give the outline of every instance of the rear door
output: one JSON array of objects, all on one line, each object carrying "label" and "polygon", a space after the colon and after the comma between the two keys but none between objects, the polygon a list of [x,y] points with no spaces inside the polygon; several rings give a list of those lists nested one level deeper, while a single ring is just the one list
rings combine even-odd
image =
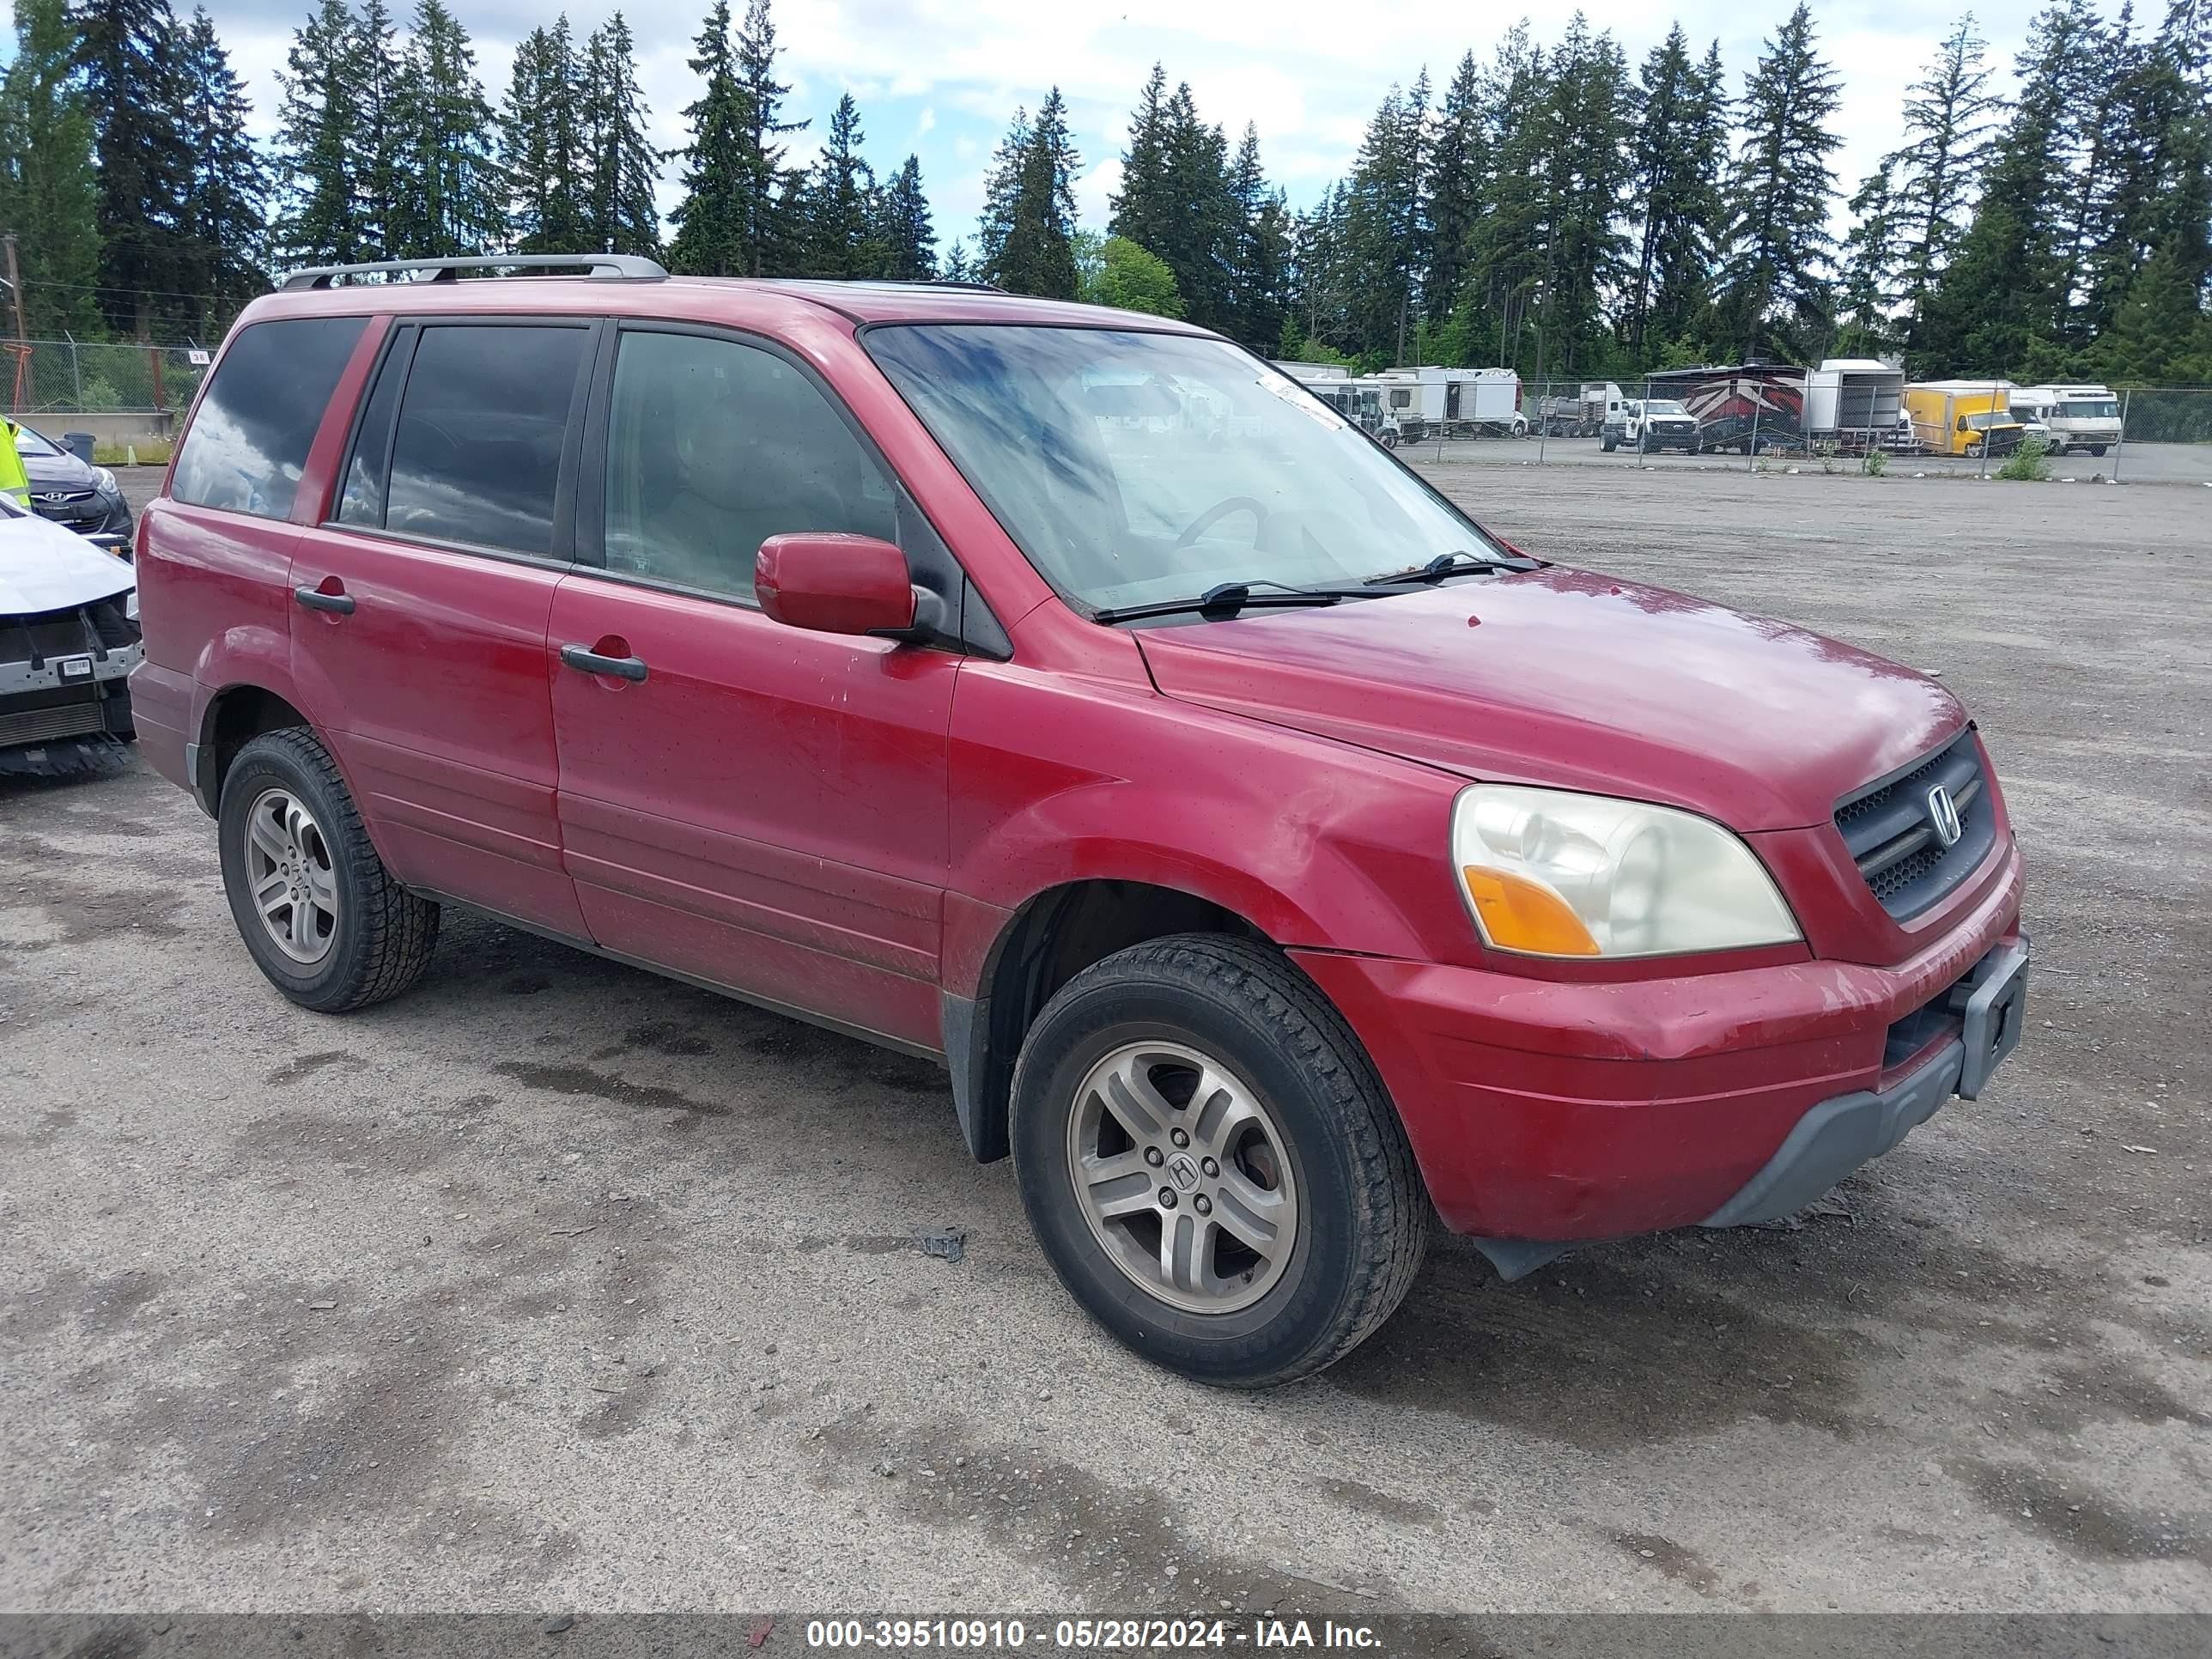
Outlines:
[{"label": "rear door", "polygon": [[[617,331],[592,417],[578,503],[578,568],[556,594],[550,633],[564,854],[593,939],[605,950],[915,1048],[937,1048],[939,912],[948,861],[946,742],[959,656],[951,650],[803,631],[769,620],[753,597],[754,555],[769,535],[808,531],[867,533],[903,546],[916,580],[958,599],[958,569],[841,404],[799,362],[766,343],[707,330],[625,323]],[[630,660],[639,678],[624,678],[562,662],[562,652]]]},{"label": "rear door", "polygon": [[568,504],[597,325],[586,320],[441,317],[396,328],[356,422],[331,518],[304,536],[292,562],[294,676],[328,734],[386,863],[410,886],[468,901],[539,928],[580,939],[586,933],[561,859],[554,796],[557,771],[545,643],[554,589],[569,566]]}]

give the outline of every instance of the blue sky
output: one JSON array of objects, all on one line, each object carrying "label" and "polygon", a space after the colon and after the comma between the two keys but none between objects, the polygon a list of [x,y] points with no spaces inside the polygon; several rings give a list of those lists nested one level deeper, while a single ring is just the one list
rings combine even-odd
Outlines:
[{"label": "blue sky", "polygon": [[[1256,120],[1269,172],[1302,206],[1347,168],[1366,119],[1391,82],[1409,82],[1423,66],[1441,83],[1466,49],[1486,59],[1503,31],[1526,10],[1540,39],[1556,38],[1567,12],[1540,6],[1361,6],[1338,0],[1113,0],[1038,4],[1036,0],[778,0],[775,12],[793,117],[812,117],[814,126],[793,138],[796,155],[810,159],[828,112],[848,88],[860,103],[871,162],[887,173],[910,151],[918,155],[942,240],[972,234],[984,167],[1017,104],[1033,107],[1055,81],[1068,98],[1085,167],[1077,194],[1086,222],[1103,223],[1115,182],[1129,108],[1152,61],[1163,60],[1170,82],[1188,80],[1202,114],[1237,132]],[[1837,178],[1844,195],[1897,139],[1903,94],[1965,8],[1865,0],[1814,5],[1823,50],[1844,78]],[[1717,38],[1736,88],[1761,42],[1791,9],[1784,0],[1593,0],[1583,8],[1594,28],[1611,29],[1636,63],[1679,15],[1698,51]],[[640,41],[641,76],[660,144],[683,143],[680,112],[696,86],[685,64],[706,0],[639,0],[622,7]],[[278,70],[307,0],[210,0],[209,9],[252,88],[262,131],[273,125]],[[447,0],[475,38],[488,94],[497,103],[517,36],[552,16],[552,8],[520,0]],[[2023,0],[1984,0],[1977,20],[2010,89],[2009,65],[2032,8]],[[592,0],[568,12],[579,38],[615,9]],[[664,207],[674,200],[674,164],[664,181]],[[404,21],[414,0],[390,0]]]}]

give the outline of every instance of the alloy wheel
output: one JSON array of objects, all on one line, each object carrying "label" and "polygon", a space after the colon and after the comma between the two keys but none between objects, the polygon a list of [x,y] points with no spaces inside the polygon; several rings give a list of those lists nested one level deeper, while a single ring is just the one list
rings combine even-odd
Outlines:
[{"label": "alloy wheel", "polygon": [[321,828],[308,808],[289,790],[270,787],[256,798],[247,815],[245,859],[247,893],[255,913],[270,940],[290,960],[303,966],[313,966],[327,956],[336,938],[339,914],[336,878],[329,847]]},{"label": "alloy wheel", "polygon": [[1258,1302],[1279,1282],[1296,1248],[1300,1215],[1296,1181],[1281,1130],[1259,1096],[1223,1062],[1183,1043],[1146,1042],[1123,1044],[1096,1062],[1079,1085],[1069,1120],[1067,1158],[1078,1201],[1093,1236],[1121,1273],[1156,1298],[1188,1313],[1231,1314]]}]

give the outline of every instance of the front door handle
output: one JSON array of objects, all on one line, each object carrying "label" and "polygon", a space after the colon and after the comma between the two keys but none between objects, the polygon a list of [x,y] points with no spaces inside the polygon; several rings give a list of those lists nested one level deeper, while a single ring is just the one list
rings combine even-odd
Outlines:
[{"label": "front door handle", "polygon": [[588,674],[613,676],[635,684],[647,679],[648,667],[643,659],[633,655],[604,655],[580,644],[566,643],[560,649],[561,660],[568,667]]},{"label": "front door handle", "polygon": [[342,615],[350,615],[356,611],[356,601],[352,597],[342,592],[332,592],[306,586],[295,587],[295,599],[301,605],[315,611]]}]

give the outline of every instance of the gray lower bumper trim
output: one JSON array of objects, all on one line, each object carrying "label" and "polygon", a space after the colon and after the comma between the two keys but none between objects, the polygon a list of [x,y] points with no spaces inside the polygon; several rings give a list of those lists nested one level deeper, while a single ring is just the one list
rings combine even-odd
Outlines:
[{"label": "gray lower bumper trim", "polygon": [[1759,1172],[1701,1225],[1711,1229],[1785,1218],[1815,1201],[1855,1170],[1894,1148],[1913,1127],[1929,1118],[1958,1089],[1966,1049],[1955,1040],[1904,1081],[1885,1094],[1861,1091],[1820,1103],[1808,1110]]}]

